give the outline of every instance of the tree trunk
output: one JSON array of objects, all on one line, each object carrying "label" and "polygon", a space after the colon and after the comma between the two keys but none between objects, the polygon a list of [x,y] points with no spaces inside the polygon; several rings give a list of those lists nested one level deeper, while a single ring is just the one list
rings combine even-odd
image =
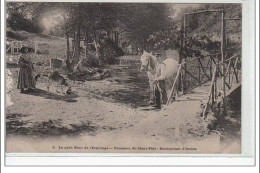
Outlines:
[{"label": "tree trunk", "polygon": [[107,32],[107,37],[110,38],[111,38],[111,31],[109,29]]},{"label": "tree trunk", "polygon": [[116,31],[113,31],[114,35],[113,41],[116,43]]},{"label": "tree trunk", "polygon": [[79,61],[80,53],[80,25],[78,24],[77,26],[76,37],[74,42],[75,44],[74,56],[73,59],[74,63],[77,63]]},{"label": "tree trunk", "polygon": [[[185,26],[185,19],[182,19],[181,31],[180,35],[181,35],[180,41],[179,56],[179,64],[183,63],[182,62],[183,56],[183,52],[182,54],[184,43],[185,28],[184,24]],[[182,80],[186,80],[183,78],[184,77],[180,75],[178,81],[178,91],[181,91],[183,88],[185,91],[185,87],[181,85],[185,85],[185,81],[180,81]]]},{"label": "tree trunk", "polygon": [[143,44],[144,50],[148,51],[150,50],[147,50],[147,46],[146,41],[143,37]]},{"label": "tree trunk", "polygon": [[72,71],[70,59],[71,55],[70,56],[70,51],[69,38],[69,34],[66,30],[66,35],[65,33],[66,39],[67,48],[66,53],[67,55],[66,60],[66,64],[67,70],[71,72]]},{"label": "tree trunk", "polygon": [[85,55],[86,59],[88,55],[88,34],[86,30],[85,32]]},{"label": "tree trunk", "polygon": [[118,45],[118,31],[115,31],[115,41],[117,47]]}]

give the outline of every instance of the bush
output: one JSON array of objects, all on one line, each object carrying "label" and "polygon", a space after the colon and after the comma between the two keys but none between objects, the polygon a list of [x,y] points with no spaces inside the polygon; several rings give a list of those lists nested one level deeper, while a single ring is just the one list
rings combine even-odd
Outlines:
[{"label": "bush", "polygon": [[7,26],[14,30],[21,30],[33,33],[41,33],[43,30],[38,22],[35,20],[28,19],[24,18],[21,14],[17,13],[13,13],[7,20]]},{"label": "bush", "polygon": [[124,55],[124,52],[122,48],[118,47],[114,41],[110,38],[106,38],[102,40],[100,44],[100,48],[99,51],[100,57],[99,57],[101,61],[105,64],[112,64],[116,63],[116,61],[115,57],[122,56]]},{"label": "bush", "polygon": [[12,31],[7,31],[6,33],[6,37],[9,38],[16,40],[23,40],[28,39],[26,37],[18,34]]},{"label": "bush", "polygon": [[90,67],[98,67],[99,66],[99,62],[98,59],[91,57],[89,59],[88,57],[85,61],[85,66]]}]

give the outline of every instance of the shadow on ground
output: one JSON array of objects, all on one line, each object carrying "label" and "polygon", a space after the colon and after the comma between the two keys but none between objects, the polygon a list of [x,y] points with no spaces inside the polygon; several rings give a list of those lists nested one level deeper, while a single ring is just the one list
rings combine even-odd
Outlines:
[{"label": "shadow on ground", "polygon": [[51,120],[40,122],[32,122],[29,120],[25,120],[22,118],[30,116],[28,113],[28,115],[22,114],[13,113],[11,114],[7,114],[6,119],[6,132],[7,136],[12,135],[18,135],[34,137],[44,137],[65,136],[74,137],[78,136],[82,134],[87,134],[93,136],[95,136],[97,131],[108,131],[115,130],[116,128],[108,126],[97,126],[93,124],[93,123],[89,121],[83,122],[76,124],[63,124],[62,119]]},{"label": "shadow on ground", "polygon": [[25,91],[24,94],[36,96],[43,97],[46,99],[59,100],[61,100],[67,102],[76,102],[78,101],[74,99],[78,97],[78,94],[73,93],[69,94],[61,95],[56,94],[47,92],[47,91],[39,89],[35,89],[34,91]]},{"label": "shadow on ground", "polygon": [[97,127],[93,125],[92,126],[90,122],[87,122],[79,124],[70,124],[66,126],[62,126],[62,120],[60,119],[56,120],[52,120],[41,122],[35,122],[33,123],[28,120],[22,120],[23,117],[26,117],[31,115],[17,114],[8,114],[6,118],[6,129],[7,135],[21,135],[28,136],[41,137],[60,136],[64,135],[71,136],[76,136],[80,134],[81,133],[94,133],[97,129]]}]

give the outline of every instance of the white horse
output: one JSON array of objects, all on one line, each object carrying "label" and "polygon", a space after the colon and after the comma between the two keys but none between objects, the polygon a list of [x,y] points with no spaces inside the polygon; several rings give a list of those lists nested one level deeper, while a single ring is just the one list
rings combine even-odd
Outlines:
[{"label": "white horse", "polygon": [[154,96],[155,88],[154,86],[155,82],[158,82],[160,87],[162,99],[163,104],[166,104],[167,100],[167,97],[165,85],[165,80],[168,79],[173,78],[174,75],[177,74],[178,68],[178,62],[175,60],[171,58],[168,58],[164,60],[161,64],[157,61],[156,57],[151,54],[153,53],[149,53],[145,51],[144,51],[142,56],[141,57],[141,66],[140,70],[143,71],[147,71],[148,79],[149,77],[150,91],[150,104],[153,104],[154,102]]}]

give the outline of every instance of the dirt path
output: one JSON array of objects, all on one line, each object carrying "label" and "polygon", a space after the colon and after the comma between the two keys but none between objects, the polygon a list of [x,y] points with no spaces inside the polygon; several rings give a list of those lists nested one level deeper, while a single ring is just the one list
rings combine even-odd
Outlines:
[{"label": "dirt path", "polygon": [[[59,146],[76,146],[101,147],[101,149],[88,149],[85,152],[148,152],[146,149],[142,150],[136,150],[129,149],[135,146],[148,147],[156,147],[151,152],[168,153],[216,152],[235,151],[241,145],[236,142],[232,145],[226,148],[226,144],[220,144],[220,134],[210,132],[207,127],[208,123],[199,117],[201,110],[199,101],[194,101],[176,102],[168,106],[166,110],[155,110],[151,107],[143,107],[148,101],[148,84],[145,75],[137,71],[138,65],[132,66],[114,66],[109,68],[115,68],[116,73],[112,74],[111,78],[97,81],[87,81],[83,83],[73,83],[73,93],[69,95],[60,94],[55,92],[55,87],[51,87],[51,93],[46,92],[46,87],[47,83],[43,80],[37,83],[37,90],[31,93],[21,94],[16,88],[16,80],[18,69],[7,69],[7,101],[6,118],[7,140],[7,152],[84,152],[82,150],[69,149],[65,150],[57,148]],[[190,150],[178,150],[184,147],[186,147]],[[157,148],[159,146],[167,148],[166,150]],[[128,149],[119,149],[115,147],[128,148]],[[194,116],[194,112],[199,112],[195,115]],[[215,147],[210,147],[214,144]]]}]

